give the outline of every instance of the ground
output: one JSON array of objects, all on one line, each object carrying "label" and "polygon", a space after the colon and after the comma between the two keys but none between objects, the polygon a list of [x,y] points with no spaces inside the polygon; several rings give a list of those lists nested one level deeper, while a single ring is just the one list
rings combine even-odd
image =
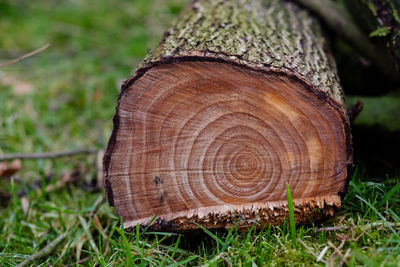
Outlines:
[{"label": "ground", "polygon": [[[143,229],[135,229],[131,232],[122,232],[120,220],[113,209],[104,200],[104,191],[96,185],[97,167],[97,155],[83,155],[61,159],[22,161],[22,168],[13,180],[1,177],[0,194],[0,266],[16,265],[40,250],[58,237],[64,235],[59,244],[52,249],[48,255],[35,261],[35,265],[134,265],[233,265],[320,265],[331,264],[397,266],[400,261],[400,239],[399,226],[392,223],[400,223],[400,176],[371,176],[362,165],[357,163],[350,172],[351,179],[341,212],[329,220],[316,224],[297,226],[295,243],[290,234],[289,224],[238,233],[234,227],[230,231],[210,232],[204,230],[194,236],[165,233],[153,233]],[[163,32],[181,8],[185,0],[87,1],[0,1],[0,63],[50,43],[50,48],[33,57],[0,69],[0,154],[57,151],[84,147],[101,149],[105,147],[112,128],[112,121],[121,82],[130,75],[149,49],[155,46]],[[79,180],[51,190],[62,179],[72,174],[79,176]]]}]

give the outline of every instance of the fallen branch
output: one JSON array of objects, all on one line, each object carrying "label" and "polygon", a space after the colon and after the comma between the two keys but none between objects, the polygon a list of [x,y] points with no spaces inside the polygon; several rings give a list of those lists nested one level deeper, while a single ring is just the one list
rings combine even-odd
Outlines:
[{"label": "fallen branch", "polygon": [[[347,165],[352,164],[351,133],[347,118],[342,90],[329,46],[317,19],[303,8],[289,1],[218,1],[194,1],[164,36],[165,37],[140,65],[134,75],[122,85],[123,97],[117,104],[114,127],[104,156],[105,188],[108,201],[123,219],[125,228],[152,223],[151,228],[158,231],[195,231],[202,227],[208,229],[229,228],[238,217],[244,217],[249,224],[259,227],[283,223],[287,212],[287,201],[277,201],[275,196],[286,194],[284,185],[288,172],[297,177],[290,181],[299,196],[304,192],[311,192],[306,198],[293,199],[295,222],[320,221],[324,216],[332,216],[341,203],[338,193],[345,190],[347,179]],[[341,162],[333,175],[327,175],[332,171],[325,162]],[[159,127],[160,118],[165,118],[165,111],[169,112],[168,127]],[[305,145],[297,145],[304,136],[313,136]],[[319,164],[310,166],[309,162],[316,152]],[[248,229],[248,223],[238,223],[238,231]],[[170,186],[171,174],[175,182],[186,187]],[[320,180],[327,181],[328,188],[320,188]],[[275,168],[273,173],[269,171],[269,161]],[[183,104],[171,111],[178,102]],[[155,215],[160,215],[159,220],[153,220]],[[309,126],[318,123],[318,129]],[[324,142],[313,142],[322,138]],[[186,88],[196,88],[195,92]],[[169,98],[159,98],[166,94]]]},{"label": "fallen branch", "polygon": [[26,58],[31,57],[45,50],[50,47],[50,44],[47,44],[42,47],[31,52],[23,55],[19,57],[12,60],[7,61],[0,64],[0,67],[3,67],[20,61]]},{"label": "fallen branch", "polygon": [[389,57],[385,52],[374,45],[372,43],[369,39],[355,23],[348,12],[330,0],[296,0],[297,2],[313,11],[320,16],[331,29],[344,38],[356,49],[371,60],[381,71],[385,75],[393,80],[398,80],[398,75],[394,68],[391,66]]},{"label": "fallen branch", "polygon": [[98,149],[92,148],[84,149],[86,148],[82,149],[79,149],[67,151],[57,152],[42,153],[32,154],[25,154],[21,153],[13,154],[8,154],[1,156],[0,157],[0,161],[4,160],[21,159],[44,159],[55,158],[73,156],[80,154],[94,154],[98,153]]},{"label": "fallen branch", "polygon": [[42,249],[39,251],[33,254],[33,255],[26,259],[24,261],[17,265],[17,267],[20,267],[28,265],[32,263],[36,260],[42,257],[49,255],[59,244],[65,237],[67,235],[63,234],[60,234],[59,236]]}]

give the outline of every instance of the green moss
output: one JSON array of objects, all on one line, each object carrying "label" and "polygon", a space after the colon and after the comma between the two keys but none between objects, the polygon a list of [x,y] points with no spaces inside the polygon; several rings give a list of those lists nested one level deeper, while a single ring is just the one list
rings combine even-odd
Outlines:
[{"label": "green moss", "polygon": [[380,28],[379,28],[375,30],[369,34],[369,37],[381,37],[386,36],[392,31],[387,27],[382,27]]},{"label": "green moss", "polygon": [[247,0],[238,2],[221,0],[215,1],[206,0],[196,2],[184,10],[178,20],[168,32],[163,42],[148,55],[139,67],[145,67],[152,63],[161,61],[171,56],[178,57],[195,55],[232,61],[255,69],[274,70],[297,76],[311,85],[325,92],[339,103],[343,103],[343,94],[339,82],[334,61],[326,51],[327,49],[326,41],[321,31],[318,20],[311,15],[308,11],[291,2],[275,0],[255,1]]},{"label": "green moss", "polygon": [[354,1],[346,1],[349,10],[357,21],[366,31],[370,33],[370,37],[375,37],[382,46],[383,49],[387,50],[393,65],[400,74],[400,17],[399,13],[400,7],[400,1],[396,0],[356,0]]}]

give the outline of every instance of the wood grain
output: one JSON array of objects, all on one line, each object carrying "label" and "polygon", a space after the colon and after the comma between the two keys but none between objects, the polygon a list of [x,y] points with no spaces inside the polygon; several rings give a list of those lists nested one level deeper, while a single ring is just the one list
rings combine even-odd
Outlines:
[{"label": "wood grain", "polygon": [[352,162],[351,134],[342,91],[334,62],[318,21],[307,11],[291,1],[279,0],[198,0],[190,3],[154,50],[149,53],[133,75],[122,86],[114,118],[114,127],[104,158],[105,187],[109,203],[115,206],[118,215],[123,217],[125,227],[148,224],[154,216],[158,216],[151,226],[156,230],[187,230],[199,228],[197,223],[209,228],[231,227],[235,222],[241,227],[251,224],[263,225],[280,223],[287,218],[285,183],[289,183],[294,198],[296,222],[320,219],[335,212],[340,205],[340,195],[346,191],[347,165]]},{"label": "wood grain", "polygon": [[[120,99],[118,134],[108,170],[108,178],[112,183],[113,202],[119,215],[123,216],[126,227],[149,222],[153,216],[160,215],[159,220],[170,221],[179,217],[205,216],[209,206],[215,214],[236,210],[243,205],[252,206],[257,203],[285,207],[285,181],[291,186],[294,199],[305,202],[308,198],[323,206],[325,198],[335,205],[341,205],[337,193],[345,187],[347,172],[346,134],[341,113],[327,102],[320,99],[300,82],[285,76],[254,71],[224,63],[210,62],[181,62],[158,66],[147,71]],[[190,228],[186,221],[174,222],[174,228]]]}]

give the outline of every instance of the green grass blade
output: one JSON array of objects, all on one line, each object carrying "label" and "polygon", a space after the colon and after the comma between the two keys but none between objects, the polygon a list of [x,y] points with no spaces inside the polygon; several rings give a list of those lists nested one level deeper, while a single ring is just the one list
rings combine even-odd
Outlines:
[{"label": "green grass blade", "polygon": [[294,209],[292,196],[290,188],[288,183],[286,183],[287,194],[287,198],[289,214],[289,223],[291,238],[294,246],[295,245],[296,247],[296,228],[294,214]]},{"label": "green grass blade", "polygon": [[173,254],[172,252],[171,258],[175,258],[174,257],[177,251],[178,247],[178,246],[180,242],[181,235],[179,235],[174,247]]},{"label": "green grass blade", "polygon": [[78,216],[79,220],[88,239],[89,239],[89,244],[92,248],[96,254],[102,266],[106,265],[104,263],[103,256],[98,249],[93,237],[90,231],[90,226],[82,216]]},{"label": "green grass blade", "polygon": [[171,267],[180,266],[184,266],[191,261],[192,261],[198,258],[197,256],[191,256],[186,259],[179,262],[178,262],[175,263],[167,266]]},{"label": "green grass blade", "polygon": [[211,237],[218,243],[223,246],[224,244],[224,242],[217,236],[201,225],[195,222],[193,223],[195,224]]},{"label": "green grass blade", "polygon": [[157,215],[155,215],[147,225],[144,229],[141,234],[145,234],[149,228],[153,223],[157,217]]},{"label": "green grass blade", "polygon": [[400,238],[400,236],[397,232],[387,221],[385,217],[371,204],[367,201],[361,197],[357,195],[356,197],[366,204],[369,207],[386,223],[387,223],[387,226],[393,233],[397,238]]},{"label": "green grass blade", "polygon": [[400,189],[400,183],[399,183],[394,187],[387,193],[385,195],[381,201],[377,204],[377,208],[380,208],[381,207]]},{"label": "green grass blade", "polygon": [[126,236],[123,229],[120,229],[115,226],[114,227],[114,228],[120,235],[122,239],[126,256],[126,266],[133,266],[133,260],[132,253],[129,241]]}]

